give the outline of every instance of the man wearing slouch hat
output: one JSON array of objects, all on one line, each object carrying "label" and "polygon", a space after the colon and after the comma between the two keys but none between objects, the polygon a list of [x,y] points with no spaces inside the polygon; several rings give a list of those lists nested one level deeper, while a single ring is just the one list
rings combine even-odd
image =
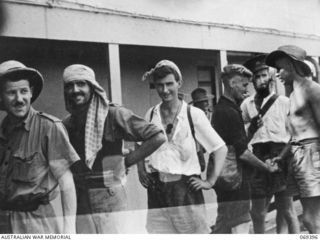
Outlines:
[{"label": "man wearing slouch hat", "polygon": [[80,158],[71,145],[66,131],[61,121],[53,116],[35,110],[31,105],[37,98],[42,90],[43,78],[37,70],[29,68],[17,61],[12,60],[0,63],[0,109],[6,111],[7,115],[1,124],[0,130],[0,209],[10,212],[9,213],[10,229],[6,231],[14,233],[75,233],[75,222],[76,202],[75,189],[71,172],[69,167]]},{"label": "man wearing slouch hat", "polygon": [[[109,103],[105,92],[96,80],[94,71],[86,65],[74,64],[65,68],[63,75],[64,93],[66,108],[70,114],[64,121],[70,137],[70,141],[78,153],[81,160],[72,167],[77,191],[77,233],[125,233],[125,211],[127,207],[127,199],[124,187],[126,180],[126,169],[152,153],[164,142],[164,136],[161,130],[126,108]],[[123,153],[123,141],[142,142],[141,146],[128,154]]]},{"label": "man wearing slouch hat", "polygon": [[291,151],[294,155],[289,167],[297,184],[300,198],[303,209],[303,222],[310,233],[320,233],[320,143],[319,139],[320,135],[320,85],[309,78],[311,71],[310,67],[304,62],[306,58],[307,54],[305,50],[297,46],[291,45],[285,45],[270,53],[266,59],[266,64],[276,68],[280,79],[287,85],[293,87],[290,96],[290,105],[287,124],[291,134],[290,144],[272,161],[279,162],[285,158],[287,154]]}]

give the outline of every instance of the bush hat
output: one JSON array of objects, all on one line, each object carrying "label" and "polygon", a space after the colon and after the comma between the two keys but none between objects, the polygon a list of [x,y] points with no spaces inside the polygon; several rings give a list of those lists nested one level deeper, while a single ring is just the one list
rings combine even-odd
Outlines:
[{"label": "bush hat", "polygon": [[293,45],[283,45],[285,46],[281,46],[276,50],[267,55],[266,60],[266,64],[272,67],[277,67],[275,63],[275,62],[281,58],[286,57],[287,57],[292,60],[299,65],[302,69],[305,75],[310,75],[311,71],[310,67],[304,62],[305,58],[306,58],[307,54],[305,50],[297,46]]},{"label": "bush hat", "polygon": [[[31,101],[31,103],[35,101],[37,99],[41,92],[43,87],[43,80],[44,82],[42,75],[35,69],[27,67],[23,64],[20,62],[14,60],[10,60],[4,62],[0,64],[0,80],[1,82],[5,80],[11,80],[13,81],[21,79],[25,79],[29,81],[31,87],[33,87],[33,91]],[[2,104],[2,102],[0,102],[0,109],[4,108]]]},{"label": "bush hat", "polygon": [[214,95],[209,94],[208,95],[206,90],[202,88],[195,88],[197,89],[193,90],[191,94],[192,100],[190,103],[191,104],[197,103],[199,102],[206,101],[210,100],[214,98]]}]

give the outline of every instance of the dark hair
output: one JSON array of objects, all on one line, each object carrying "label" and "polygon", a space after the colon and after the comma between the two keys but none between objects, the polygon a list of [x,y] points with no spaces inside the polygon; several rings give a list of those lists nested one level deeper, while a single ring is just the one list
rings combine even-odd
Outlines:
[{"label": "dark hair", "polygon": [[153,81],[156,81],[165,77],[170,74],[173,74],[176,81],[179,81],[179,77],[178,73],[168,66],[165,65],[155,69],[153,73]]}]

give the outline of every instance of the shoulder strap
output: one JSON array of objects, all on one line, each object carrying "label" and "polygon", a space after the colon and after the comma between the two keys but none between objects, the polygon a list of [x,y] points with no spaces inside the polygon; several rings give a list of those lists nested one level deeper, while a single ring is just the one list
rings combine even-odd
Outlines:
[{"label": "shoulder strap", "polygon": [[197,155],[200,167],[201,172],[203,172],[205,170],[206,166],[206,164],[204,156],[205,151],[201,145],[197,141],[195,137],[195,133],[194,126],[191,114],[191,109],[190,105],[187,105],[187,114],[188,120],[192,135],[194,139],[196,146],[197,151]]},{"label": "shoulder strap", "polygon": [[257,125],[257,124],[259,117],[262,118],[266,113],[278,97],[278,96],[279,95],[275,94],[270,97],[270,98],[260,110],[258,113],[258,115],[252,118],[251,121],[251,122],[248,128],[248,140],[251,140],[253,136],[259,128]]},{"label": "shoulder strap", "polygon": [[270,98],[260,110],[259,113],[260,116],[261,114],[261,117],[265,115],[265,114],[269,109],[275,101],[279,96],[276,94],[275,94],[270,97]]},{"label": "shoulder strap", "polygon": [[153,106],[150,114],[149,122],[151,122],[153,118],[154,112],[154,110],[156,106]]},{"label": "shoulder strap", "polygon": [[196,141],[194,127],[193,121],[191,115],[190,105],[187,105],[187,114],[188,120],[190,127],[192,135],[195,141]]}]

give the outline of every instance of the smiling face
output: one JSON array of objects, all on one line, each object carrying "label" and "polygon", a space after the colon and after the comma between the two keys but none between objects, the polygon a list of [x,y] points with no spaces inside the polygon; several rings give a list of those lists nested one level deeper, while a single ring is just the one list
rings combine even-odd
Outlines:
[{"label": "smiling face", "polygon": [[159,96],[162,100],[164,102],[170,102],[178,99],[178,91],[181,86],[181,81],[176,81],[175,77],[173,74],[169,74],[164,77],[153,81],[156,89]]},{"label": "smiling face", "polygon": [[86,80],[74,80],[68,82],[64,85],[65,93],[67,100],[74,108],[78,108],[84,106],[88,104],[91,98],[92,91],[90,86],[87,82]]},{"label": "smiling face", "polygon": [[6,80],[2,85],[2,90],[0,96],[0,100],[3,104],[5,110],[8,112],[9,116],[13,117],[17,119],[23,119],[28,113],[30,108],[32,95],[33,90],[28,80],[25,80],[21,79],[23,80],[14,81]]}]

